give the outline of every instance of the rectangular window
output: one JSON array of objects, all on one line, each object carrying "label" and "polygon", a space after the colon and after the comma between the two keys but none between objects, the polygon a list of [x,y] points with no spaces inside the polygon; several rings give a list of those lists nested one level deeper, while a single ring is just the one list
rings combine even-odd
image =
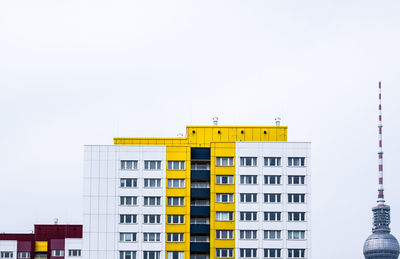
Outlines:
[{"label": "rectangular window", "polygon": [[184,252],[182,251],[168,251],[167,254],[167,259],[184,259]]},{"label": "rectangular window", "polygon": [[210,163],[208,162],[196,162],[192,161],[191,166],[191,170],[210,170]]},{"label": "rectangular window", "polygon": [[168,179],[168,188],[185,188],[185,179]]},{"label": "rectangular window", "polygon": [[191,202],[191,206],[209,206],[210,204],[210,200],[208,199],[192,199]]},{"label": "rectangular window", "polygon": [[305,194],[288,194],[288,203],[305,203]]},{"label": "rectangular window", "polygon": [[216,239],[233,239],[233,230],[216,230]]},{"label": "rectangular window", "polygon": [[288,221],[305,221],[305,212],[288,212]]},{"label": "rectangular window", "polygon": [[257,166],[257,157],[240,157],[240,166],[244,167],[248,167],[248,166],[250,167]]},{"label": "rectangular window", "polygon": [[145,160],[144,163],[144,169],[147,170],[161,170],[161,161],[157,160]]},{"label": "rectangular window", "polygon": [[231,193],[217,193],[216,196],[216,202],[223,203],[232,203],[233,201],[233,194]]},{"label": "rectangular window", "polygon": [[264,258],[281,258],[281,249],[271,248],[267,249],[264,249]]},{"label": "rectangular window", "polygon": [[136,206],[137,204],[137,197],[135,196],[121,196],[120,199],[120,205],[123,206]]},{"label": "rectangular window", "polygon": [[241,175],[240,178],[240,184],[257,184],[257,176],[255,175]]},{"label": "rectangular window", "polygon": [[216,257],[219,258],[232,258],[233,256],[233,249],[229,249],[219,248],[221,249],[216,249]]},{"label": "rectangular window", "polygon": [[279,230],[264,230],[264,239],[269,239],[274,240],[281,239],[281,231]]},{"label": "rectangular window", "polygon": [[167,233],[167,242],[184,242],[184,234],[182,233]]},{"label": "rectangular window", "polygon": [[184,206],[184,197],[169,197],[168,196],[167,201],[168,206]]},{"label": "rectangular window", "polygon": [[240,249],[240,258],[257,258],[257,249],[255,248],[243,248],[245,249]]},{"label": "rectangular window", "polygon": [[240,230],[240,239],[247,240],[257,239],[257,230]]},{"label": "rectangular window", "polygon": [[303,230],[288,230],[288,240],[305,240],[305,231]]},{"label": "rectangular window", "polygon": [[123,188],[136,188],[137,186],[137,178],[121,178],[120,181],[120,187]]},{"label": "rectangular window", "polygon": [[264,166],[269,167],[276,167],[281,166],[281,157],[264,157]]},{"label": "rectangular window", "polygon": [[143,233],[143,241],[146,242],[160,242],[160,233]]},{"label": "rectangular window", "polygon": [[240,202],[243,203],[256,203],[257,201],[257,193],[241,193],[240,196]]},{"label": "rectangular window", "polygon": [[[31,258],[30,256],[30,252],[18,252],[18,258]],[[80,250],[76,250],[79,251],[79,257],[80,255]]]},{"label": "rectangular window", "polygon": [[233,212],[216,212],[216,221],[233,221]]},{"label": "rectangular window", "polygon": [[120,251],[119,254],[119,259],[136,259],[136,251]]},{"label": "rectangular window", "polygon": [[305,165],[305,157],[288,157],[288,166],[297,167],[304,167]]},{"label": "rectangular window", "polygon": [[210,184],[209,182],[199,181],[191,181],[191,188],[210,188]]},{"label": "rectangular window", "polygon": [[281,183],[281,176],[273,175],[265,175],[264,178],[264,184],[275,185],[280,185]]},{"label": "rectangular window", "polygon": [[232,166],[234,165],[233,161],[233,157],[218,157],[216,158],[217,164],[215,165],[220,166]]},{"label": "rectangular window", "polygon": [[288,258],[305,258],[305,249],[288,249]]},{"label": "rectangular window", "polygon": [[184,215],[168,215],[167,218],[167,223],[170,224],[184,224]]},{"label": "rectangular window", "polygon": [[281,212],[264,212],[264,221],[281,221]]},{"label": "rectangular window", "polygon": [[185,161],[168,161],[168,170],[185,170]]},{"label": "rectangular window", "polygon": [[161,259],[161,252],[159,251],[144,251],[143,254],[143,259]]},{"label": "rectangular window", "polygon": [[257,212],[240,212],[240,220],[243,221],[257,221]]},{"label": "rectangular window", "polygon": [[137,240],[137,233],[120,233],[120,242],[136,242]]},{"label": "rectangular window", "polygon": [[216,176],[217,182],[216,180],[217,184],[234,184],[233,180],[233,176],[231,175],[218,175]]},{"label": "rectangular window", "polygon": [[191,217],[190,221],[192,225],[193,224],[210,224],[210,219],[207,217]]},{"label": "rectangular window", "polygon": [[264,202],[267,203],[280,203],[281,201],[281,194],[273,193],[265,193],[264,196]]},{"label": "rectangular window", "polygon": [[192,235],[190,238],[190,242],[205,243],[209,243],[210,239],[209,240],[209,236],[201,235]]},{"label": "rectangular window", "polygon": [[51,253],[52,256],[57,257],[63,257],[64,255],[64,250],[52,250]]},{"label": "rectangular window", "polygon": [[138,168],[138,161],[136,160],[121,160],[121,170],[137,170]]},{"label": "rectangular window", "polygon": [[4,251],[0,253],[0,258],[13,258],[13,252],[5,251]]},{"label": "rectangular window", "polygon": [[144,196],[144,206],[160,206],[161,204],[161,197],[157,196]]},{"label": "rectangular window", "polygon": [[144,188],[160,188],[161,186],[161,179],[157,178],[144,178]]},{"label": "rectangular window", "polygon": [[121,214],[120,217],[120,224],[132,224],[137,223],[137,215],[135,214]]},{"label": "rectangular window", "polygon": [[79,249],[70,249],[68,252],[69,256],[72,257],[80,257],[81,255],[81,250]]},{"label": "rectangular window", "polygon": [[293,185],[304,185],[305,183],[305,176],[299,176],[289,175],[288,178],[288,184]]},{"label": "rectangular window", "polygon": [[146,214],[142,216],[144,217],[144,219],[143,223],[146,224],[160,224],[161,222],[161,215],[153,214]]}]

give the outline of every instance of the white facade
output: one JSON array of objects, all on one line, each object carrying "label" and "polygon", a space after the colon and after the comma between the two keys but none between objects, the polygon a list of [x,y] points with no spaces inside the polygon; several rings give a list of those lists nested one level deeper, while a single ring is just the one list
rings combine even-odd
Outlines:
[{"label": "white facade", "polygon": [[[17,258],[17,241],[15,240],[0,240],[0,257],[5,256],[12,254],[13,257],[10,258]],[[3,257],[5,258],[7,257]]]}]

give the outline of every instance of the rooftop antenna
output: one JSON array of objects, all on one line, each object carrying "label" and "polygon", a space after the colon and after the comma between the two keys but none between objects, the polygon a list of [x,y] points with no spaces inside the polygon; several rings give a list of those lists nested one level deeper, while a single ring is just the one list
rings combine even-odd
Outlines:
[{"label": "rooftop antenna", "polygon": [[220,118],[216,117],[213,117],[213,124],[214,126],[218,126],[218,119]]},{"label": "rooftop antenna", "polygon": [[377,203],[378,201],[378,206],[383,206],[385,202],[384,197],[383,176],[383,159],[382,138],[382,127],[383,129],[382,120],[382,113],[381,92],[381,81],[379,81],[379,103],[378,110],[379,108],[378,123],[379,140],[378,145],[378,159],[379,163],[378,168],[379,177],[378,198]]},{"label": "rooftop antenna", "polygon": [[53,220],[55,225],[57,225],[59,221],[59,219],[58,218],[54,218]]},{"label": "rooftop antenna", "polygon": [[281,124],[281,118],[280,117],[276,117],[275,120],[275,122],[276,126],[280,126]]}]

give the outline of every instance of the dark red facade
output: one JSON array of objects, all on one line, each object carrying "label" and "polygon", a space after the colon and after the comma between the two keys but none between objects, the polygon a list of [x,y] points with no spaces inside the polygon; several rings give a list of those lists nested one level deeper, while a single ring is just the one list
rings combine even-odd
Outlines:
[{"label": "dark red facade", "polygon": [[[51,257],[51,251],[55,249],[58,250],[65,250],[65,238],[77,238],[82,239],[82,225],[34,225],[34,233],[30,234],[0,234],[0,240],[10,240],[17,241],[17,252],[30,252],[31,259],[35,258],[35,241],[48,241],[47,254],[47,258],[53,259],[60,259],[65,257]],[[17,255],[14,257],[17,258]]]}]

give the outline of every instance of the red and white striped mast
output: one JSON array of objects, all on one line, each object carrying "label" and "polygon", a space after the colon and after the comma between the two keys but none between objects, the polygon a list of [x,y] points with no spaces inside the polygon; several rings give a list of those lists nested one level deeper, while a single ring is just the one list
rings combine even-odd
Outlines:
[{"label": "red and white striped mast", "polygon": [[378,155],[379,165],[378,167],[379,177],[378,198],[377,203],[378,201],[378,206],[383,206],[385,202],[384,197],[383,176],[383,159],[382,138],[382,127],[383,129],[382,120],[382,105],[381,96],[382,98],[381,89],[381,81],[379,81],[379,115],[378,119],[379,119],[378,125],[379,135],[379,142]]}]

